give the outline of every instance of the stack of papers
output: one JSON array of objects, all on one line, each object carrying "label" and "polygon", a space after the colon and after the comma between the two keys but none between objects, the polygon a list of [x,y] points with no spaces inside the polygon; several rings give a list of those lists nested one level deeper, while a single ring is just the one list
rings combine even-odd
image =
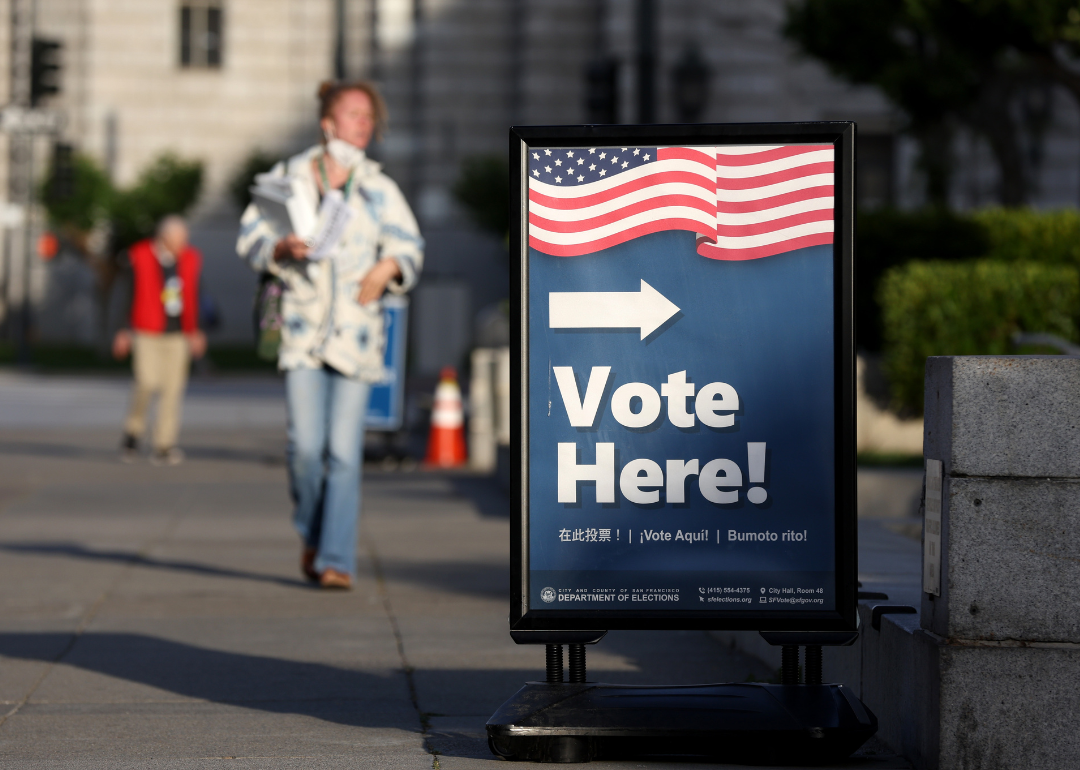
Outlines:
[{"label": "stack of papers", "polygon": [[294,232],[311,247],[306,259],[319,260],[332,256],[353,214],[340,190],[331,190],[324,196],[317,213],[312,210],[312,201],[300,192],[295,178],[262,173],[255,178],[255,185],[249,189],[264,219],[270,222],[280,238]]},{"label": "stack of papers", "polygon": [[255,176],[255,183],[249,190],[262,215],[263,219],[268,221],[280,237],[293,233],[306,240],[313,236],[317,225],[316,218],[309,202],[305,201],[302,194],[297,194],[296,180],[291,177],[274,175],[266,173]]}]

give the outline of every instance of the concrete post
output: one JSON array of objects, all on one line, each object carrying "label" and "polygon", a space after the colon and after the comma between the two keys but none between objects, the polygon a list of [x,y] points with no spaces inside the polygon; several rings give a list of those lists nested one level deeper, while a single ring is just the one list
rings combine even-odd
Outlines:
[{"label": "concrete post", "polygon": [[498,445],[502,447],[508,447],[511,441],[511,352],[509,347],[503,347],[495,350],[494,390],[495,396],[495,433]]},{"label": "concrete post", "polygon": [[492,385],[493,350],[486,348],[475,348],[471,354],[471,377],[469,393],[470,405],[469,434],[470,466],[476,470],[484,472],[494,471],[496,464],[496,428],[495,424],[496,410]]},{"label": "concrete post", "polygon": [[504,453],[510,442],[510,368],[511,360],[509,347],[496,348],[475,348],[471,355],[470,414],[470,464],[474,469],[485,472],[491,472],[499,469],[500,453]]},{"label": "concrete post", "polygon": [[916,731],[907,747],[917,765],[929,768],[1073,768],[1080,759],[1080,733],[1074,722],[1080,703],[1080,358],[1053,356],[987,357],[929,357],[926,370],[924,455],[928,461],[941,461],[940,596],[923,592],[920,626],[911,639],[923,651],[910,657],[917,669],[908,673],[926,710],[909,716]]}]

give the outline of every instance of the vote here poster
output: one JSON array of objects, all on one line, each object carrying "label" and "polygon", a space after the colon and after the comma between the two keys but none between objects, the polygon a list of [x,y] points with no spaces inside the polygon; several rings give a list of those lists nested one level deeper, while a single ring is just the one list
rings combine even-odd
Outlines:
[{"label": "vote here poster", "polygon": [[705,145],[527,147],[527,380],[528,605],[529,609],[768,612],[836,610],[836,320],[834,144],[815,143]]}]

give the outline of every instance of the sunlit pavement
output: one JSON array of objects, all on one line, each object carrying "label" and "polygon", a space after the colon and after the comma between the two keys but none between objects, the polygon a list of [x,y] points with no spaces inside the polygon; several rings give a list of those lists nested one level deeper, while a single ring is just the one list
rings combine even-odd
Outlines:
[{"label": "sunlit pavement", "polygon": [[[513,645],[507,634],[508,500],[490,481],[461,474],[367,472],[358,581],[350,593],[312,589],[299,578],[299,543],[289,524],[279,387],[275,380],[198,385],[187,407],[189,421],[182,440],[189,462],[169,469],[117,461],[118,425],[126,392],[123,380],[32,379],[0,374],[0,765],[6,768],[473,768],[494,764],[482,734],[484,722],[524,681],[542,677],[543,648]],[[692,683],[769,677],[762,663],[729,651],[703,632],[620,632],[589,649],[590,679],[630,683]],[[865,756],[843,767],[907,767],[872,745]],[[696,765],[636,761],[592,767],[689,767]]]}]

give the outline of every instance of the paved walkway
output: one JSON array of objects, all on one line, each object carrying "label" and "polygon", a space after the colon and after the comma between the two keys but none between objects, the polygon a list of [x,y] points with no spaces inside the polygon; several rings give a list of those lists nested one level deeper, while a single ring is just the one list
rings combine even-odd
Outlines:
[{"label": "paved walkway", "polygon": [[887,593],[890,604],[904,604],[918,608],[921,604],[922,547],[921,542],[922,524],[918,509],[922,490],[922,469],[860,469],[858,475],[859,521],[859,578],[864,590]]},{"label": "paved walkway", "polygon": [[[310,588],[298,578],[298,541],[289,527],[281,429],[229,423],[184,432],[190,461],[176,468],[119,464],[115,458],[116,429],[15,426],[0,393],[0,475],[0,766],[7,768],[468,768],[495,767],[482,733],[485,719],[525,681],[542,676],[542,649],[512,644],[507,634],[507,499],[485,480],[444,474],[367,473],[359,581],[351,593],[329,593]],[[685,683],[763,678],[771,674],[758,660],[729,651],[704,632],[618,632],[590,650],[590,674],[607,682]],[[845,768],[907,766],[884,754],[869,754]],[[694,767],[686,764],[603,762],[593,767]],[[226,408],[208,394],[207,409]]]},{"label": "paved walkway", "polygon": [[[118,431],[127,409],[131,380],[126,375],[35,375],[0,369],[0,429],[53,428],[98,428]],[[226,377],[193,378],[189,383],[184,406],[184,426],[189,429],[207,428],[212,429],[285,428],[283,379],[271,376]]]}]

